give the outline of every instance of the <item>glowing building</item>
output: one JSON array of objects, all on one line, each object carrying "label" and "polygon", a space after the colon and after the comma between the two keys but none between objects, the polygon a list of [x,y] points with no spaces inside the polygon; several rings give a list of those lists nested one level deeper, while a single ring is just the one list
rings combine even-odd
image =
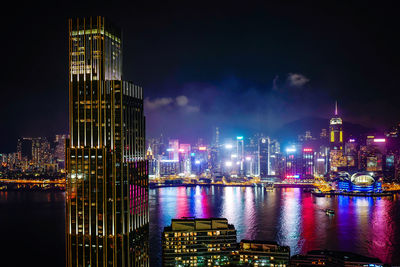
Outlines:
[{"label": "glowing building", "polygon": [[264,138],[260,138],[258,147],[259,163],[259,174],[261,178],[264,178],[268,176],[269,174],[269,166],[270,168],[269,160],[269,156],[270,140],[267,136],[267,138],[262,137]]},{"label": "glowing building", "polygon": [[343,149],[343,138],[342,119],[339,117],[338,112],[337,101],[335,104],[335,112],[334,117],[330,119],[329,133],[330,139],[329,137],[330,145],[330,170],[336,172],[337,172],[339,167],[345,167],[347,164]]},{"label": "glowing building", "polygon": [[342,150],[343,148],[343,138],[342,119],[338,116],[338,112],[337,101],[335,104],[335,113],[333,118],[331,118],[330,123],[329,130],[330,134],[330,143],[331,149],[336,150]]},{"label": "glowing building", "polygon": [[236,231],[233,225],[228,224],[227,218],[211,218],[209,219],[172,219],[171,226],[165,227],[162,236],[163,262],[163,266],[209,266],[230,265],[232,251],[236,249],[237,245],[236,240]]},{"label": "glowing building", "polygon": [[67,266],[148,266],[148,229],[149,221],[148,198],[148,167],[145,158],[145,119],[143,113],[143,92],[141,87],[122,80],[122,50],[121,31],[110,24],[101,16],[79,19],[70,19],[68,36],[69,42],[69,117],[70,139],[67,145],[66,156],[67,185],[66,190],[66,232]]},{"label": "glowing building", "polygon": [[348,177],[340,177],[340,179],[338,179],[338,187],[340,191],[351,192],[381,192],[382,190],[382,185],[381,181],[377,181],[367,172],[357,172],[359,173],[354,173],[350,178]]}]

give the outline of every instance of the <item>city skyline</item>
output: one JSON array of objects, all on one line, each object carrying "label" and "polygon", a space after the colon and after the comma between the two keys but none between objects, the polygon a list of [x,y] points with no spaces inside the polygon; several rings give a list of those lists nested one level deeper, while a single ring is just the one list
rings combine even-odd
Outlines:
[{"label": "city skyline", "polygon": [[[19,119],[17,124],[11,116],[3,116],[2,125],[7,129],[4,139],[0,140],[1,151],[8,151],[16,145],[10,141],[22,136],[43,136],[66,132],[67,128],[65,77],[59,74],[65,72],[66,52],[65,39],[66,18],[91,13],[104,13],[119,25],[124,25],[125,46],[124,76],[132,77],[147,89],[145,95],[145,110],[148,120],[149,133],[171,135],[184,125],[185,132],[190,138],[196,134],[207,136],[214,125],[234,131],[238,124],[245,129],[271,134],[285,124],[303,118],[317,115],[326,119],[330,117],[332,101],[338,99],[345,121],[383,130],[397,122],[398,107],[395,102],[396,80],[393,76],[398,55],[393,33],[394,17],[390,6],[381,5],[349,3],[335,6],[325,3],[310,3],[289,5],[281,4],[254,4],[245,7],[220,3],[211,9],[206,6],[183,5],[173,4],[155,8],[145,5],[132,4],[125,10],[138,10],[133,17],[126,14],[115,16],[110,12],[89,4],[82,4],[82,10],[78,12],[67,5],[46,14],[48,8],[32,7],[40,16],[24,11],[22,16],[4,17],[20,29],[17,34],[10,28],[5,29],[16,45],[2,44],[13,58],[6,56],[10,70],[21,68],[25,75],[21,83],[12,83],[18,72],[10,71],[5,83],[0,105],[1,113],[6,114],[11,109]],[[28,56],[21,46],[25,37],[36,40],[32,45],[39,52]],[[43,57],[35,54],[57,58],[45,72],[39,71],[45,62]],[[36,38],[31,27],[41,28],[49,38]],[[17,63],[27,59],[29,69]],[[18,91],[22,96],[14,94],[14,90]]]}]

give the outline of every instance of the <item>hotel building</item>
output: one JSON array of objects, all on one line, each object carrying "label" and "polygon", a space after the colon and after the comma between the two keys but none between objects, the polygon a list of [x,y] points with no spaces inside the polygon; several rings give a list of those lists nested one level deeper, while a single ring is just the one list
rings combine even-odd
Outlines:
[{"label": "hotel building", "polygon": [[69,119],[70,139],[67,143],[66,156],[67,187],[66,194],[66,238],[67,266],[148,266],[148,229],[149,221],[148,198],[148,167],[145,158],[145,120],[143,112],[143,88],[122,80],[122,49],[121,30],[115,27],[102,17],[75,18],[68,21],[69,65]]}]

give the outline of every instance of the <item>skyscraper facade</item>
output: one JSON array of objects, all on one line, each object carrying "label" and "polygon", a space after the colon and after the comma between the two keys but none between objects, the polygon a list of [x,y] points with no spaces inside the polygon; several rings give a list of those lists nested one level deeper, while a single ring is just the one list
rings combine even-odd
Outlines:
[{"label": "skyscraper facade", "polygon": [[69,115],[70,139],[67,144],[66,157],[67,186],[66,197],[66,230],[67,266],[148,266],[148,225],[149,221],[148,200],[148,167],[145,158],[145,120],[143,112],[143,88],[122,80],[122,48],[121,31],[112,25],[104,17],[91,17],[80,19],[70,19],[68,36],[69,40]]}]

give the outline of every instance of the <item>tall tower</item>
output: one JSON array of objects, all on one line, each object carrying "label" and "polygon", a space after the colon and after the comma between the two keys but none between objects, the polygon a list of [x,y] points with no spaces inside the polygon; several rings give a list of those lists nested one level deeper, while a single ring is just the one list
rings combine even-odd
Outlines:
[{"label": "tall tower", "polygon": [[331,118],[330,123],[329,129],[330,131],[330,145],[331,149],[338,150],[342,150],[343,148],[343,134],[342,123],[342,119],[339,117],[338,112],[337,102],[335,102],[335,110],[334,117]]},{"label": "tall tower", "polygon": [[143,92],[141,87],[122,80],[122,48],[121,31],[109,23],[102,17],[90,17],[81,19],[70,19],[68,36],[69,42],[69,115],[70,139],[67,143],[66,156],[67,187],[66,194],[66,236],[67,266],[148,266],[148,231],[149,221],[148,198],[148,164],[145,158],[145,120],[143,112]]}]

